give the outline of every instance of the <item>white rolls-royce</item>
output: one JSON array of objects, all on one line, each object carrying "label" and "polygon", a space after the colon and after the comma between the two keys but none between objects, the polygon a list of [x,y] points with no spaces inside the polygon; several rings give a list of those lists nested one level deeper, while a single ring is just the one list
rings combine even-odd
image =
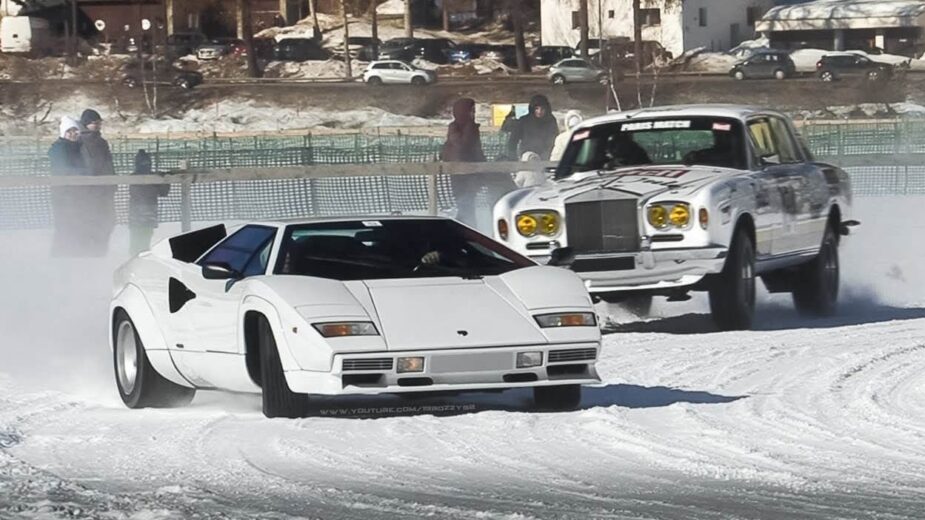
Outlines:
[{"label": "white rolls-royce", "polygon": [[117,270],[110,315],[115,378],[120,395],[129,408],[174,406],[189,403],[197,388],[261,393],[264,415],[292,417],[305,414],[308,394],[331,395],[463,391],[532,387],[537,406],[548,409],[569,409],[579,405],[582,384],[600,382],[595,367],[602,341],[591,299],[579,277],[565,270],[542,266],[479,233],[452,220],[439,218],[388,217],[255,223],[241,226],[229,235],[221,224],[166,239]]},{"label": "white rolls-royce", "polygon": [[836,307],[839,283],[839,241],[857,221],[849,220],[852,199],[848,174],[833,165],[817,163],[788,118],[777,111],[737,106],[702,105],[653,108],[608,115],[586,121],[575,129],[551,183],[508,193],[493,209],[496,239],[536,261],[568,266],[580,275],[591,293],[607,301],[651,302],[652,295],[668,296],[669,301],[689,299],[688,291],[708,290],[712,316],[721,330],[750,328],[755,306],[755,278],[760,277],[770,292],[791,292],[798,310],[812,314],[831,314]]}]

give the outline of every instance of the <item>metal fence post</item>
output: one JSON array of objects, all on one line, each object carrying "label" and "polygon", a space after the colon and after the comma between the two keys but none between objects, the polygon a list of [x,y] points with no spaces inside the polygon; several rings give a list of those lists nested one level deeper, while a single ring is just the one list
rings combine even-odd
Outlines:
[{"label": "metal fence post", "polygon": [[428,174],[427,179],[428,205],[428,213],[433,216],[438,216],[438,197],[437,184],[438,176],[443,174],[443,166],[441,162],[438,166],[437,172]]},{"label": "metal fence post", "polygon": [[185,177],[181,182],[181,231],[185,233],[191,230],[192,210],[192,202],[191,193],[192,181],[189,177]]}]

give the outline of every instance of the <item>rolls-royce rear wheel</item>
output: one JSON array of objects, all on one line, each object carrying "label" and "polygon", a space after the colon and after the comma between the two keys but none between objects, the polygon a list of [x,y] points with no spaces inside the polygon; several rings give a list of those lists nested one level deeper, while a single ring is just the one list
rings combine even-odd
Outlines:
[{"label": "rolls-royce rear wheel", "polygon": [[574,410],[579,406],[581,398],[581,385],[574,384],[572,385],[566,385],[534,387],[534,400],[536,407],[542,410],[555,411],[561,411]]},{"label": "rolls-royce rear wheel", "polygon": [[718,328],[722,330],[745,330],[751,327],[754,313],[755,301],[755,252],[753,243],[743,227],[739,227],[734,234],[727,259],[722,272],[716,276],[709,290],[709,298],[712,317]]},{"label": "rolls-royce rear wheel", "polygon": [[195,396],[195,389],[178,385],[166,379],[156,372],[148,360],[142,341],[131,319],[124,310],[119,309],[116,313],[113,322],[113,353],[115,377],[120,397],[128,408],[164,408],[186,406]]},{"label": "rolls-royce rear wheel", "polygon": [[826,230],[820,250],[816,257],[811,261],[801,266],[798,271],[793,293],[793,300],[797,309],[801,314],[817,316],[830,316],[836,311],[839,288],[840,270],[838,251],[838,242],[834,231],[830,225]]},{"label": "rolls-royce rear wheel", "polygon": [[308,403],[308,396],[304,394],[298,394],[291,391],[285,378],[282,367],[276,342],[271,327],[265,318],[261,318],[258,325],[262,395],[262,407],[264,415],[269,418],[281,417],[290,418],[300,417],[306,414]]}]

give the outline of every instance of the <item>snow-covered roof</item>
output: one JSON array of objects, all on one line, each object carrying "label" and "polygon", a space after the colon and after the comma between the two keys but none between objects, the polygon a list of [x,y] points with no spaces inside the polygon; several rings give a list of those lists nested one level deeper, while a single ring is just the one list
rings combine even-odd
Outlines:
[{"label": "snow-covered roof", "polygon": [[862,29],[892,27],[922,26],[925,22],[925,1],[919,0],[816,0],[800,4],[779,6],[768,11],[762,19],[756,23],[756,31],[762,32],[770,31],[845,29]]}]

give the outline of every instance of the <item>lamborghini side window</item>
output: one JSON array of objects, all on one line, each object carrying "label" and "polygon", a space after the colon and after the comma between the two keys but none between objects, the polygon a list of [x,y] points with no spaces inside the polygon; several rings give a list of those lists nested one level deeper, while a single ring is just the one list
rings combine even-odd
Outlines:
[{"label": "lamborghini side window", "polygon": [[247,276],[263,274],[266,270],[269,253],[277,230],[271,227],[250,225],[242,228],[230,236],[211,251],[197,263],[201,265],[208,263],[224,263],[233,270]]}]

